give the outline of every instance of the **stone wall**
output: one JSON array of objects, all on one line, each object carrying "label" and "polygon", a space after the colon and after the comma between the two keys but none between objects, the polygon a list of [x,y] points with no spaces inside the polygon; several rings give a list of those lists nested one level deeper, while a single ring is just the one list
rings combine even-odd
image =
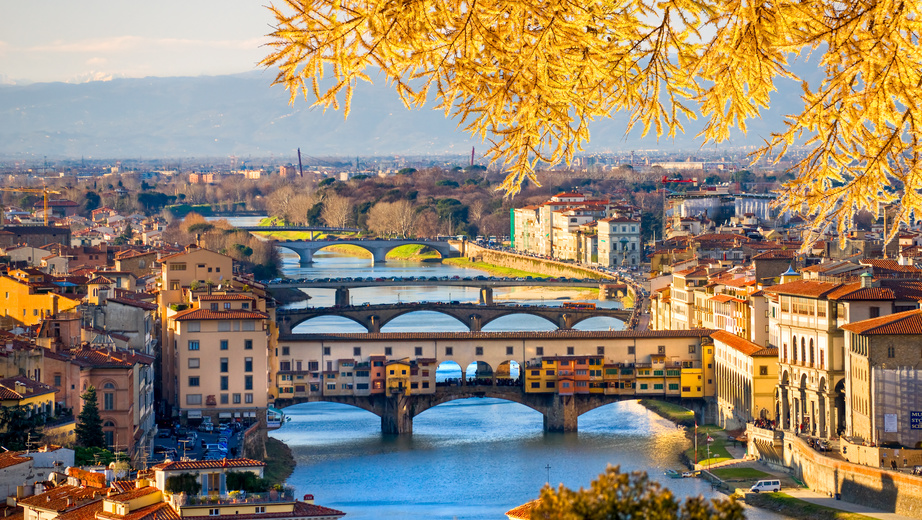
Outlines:
[{"label": "stone wall", "polygon": [[832,495],[838,494],[843,500],[882,510],[916,518],[922,518],[922,478],[904,473],[885,470],[875,467],[863,466],[827,457],[812,449],[801,439],[792,433],[785,431],[783,441],[783,463],[812,490],[818,493]]},{"label": "stone wall", "polygon": [[258,460],[265,460],[267,457],[266,442],[268,439],[268,431],[262,419],[244,431],[242,443],[242,457]]}]

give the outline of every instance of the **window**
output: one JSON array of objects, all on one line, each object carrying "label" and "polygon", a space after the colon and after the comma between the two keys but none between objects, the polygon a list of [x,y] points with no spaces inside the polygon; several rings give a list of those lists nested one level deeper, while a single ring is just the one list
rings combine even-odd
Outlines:
[{"label": "window", "polygon": [[186,405],[202,405],[202,394],[186,394]]},{"label": "window", "polygon": [[169,270],[172,271],[185,271],[186,269],[186,264],[184,263],[170,263],[169,266]]},{"label": "window", "polygon": [[252,372],[253,370],[253,358],[245,358],[244,363],[244,371],[247,372]]},{"label": "window", "polygon": [[224,305],[224,310],[230,310],[231,308],[231,303],[229,302],[225,302]]},{"label": "window", "polygon": [[331,348],[326,346],[324,347],[323,348],[323,353],[325,356],[329,356]]},{"label": "window", "polygon": [[218,311],[218,303],[211,303],[210,306],[210,310],[214,311]]},{"label": "window", "polygon": [[640,389],[643,390],[647,390],[648,388],[648,384],[646,383],[641,383],[640,385]]},{"label": "window", "polygon": [[890,358],[894,358],[895,356],[895,347],[891,346],[890,345],[887,349],[887,357]]},{"label": "window", "polygon": [[241,394],[238,393],[234,393],[232,398],[233,404],[240,404],[241,402]]},{"label": "window", "polygon": [[54,377],[54,384],[56,387],[60,387],[62,382],[60,374],[55,374]]},{"label": "window", "polygon": [[670,383],[668,386],[669,390],[671,391],[675,391],[679,390],[679,385]]},{"label": "window", "polygon": [[540,383],[538,382],[531,382],[531,388],[540,388]]},{"label": "window", "polygon": [[103,410],[115,410],[114,400],[115,396],[113,392],[106,392],[102,395],[104,395],[104,405]]},{"label": "window", "polygon": [[605,351],[605,347],[603,346],[598,346],[597,349],[597,355],[604,355]]},{"label": "window", "polygon": [[661,345],[656,348],[658,349],[657,351],[659,355],[665,355],[666,347],[663,345]]},{"label": "window", "polygon": [[228,340],[224,339],[225,340],[220,340],[220,350],[228,350],[229,346]]},{"label": "window", "polygon": [[385,356],[391,356],[392,354],[392,347],[385,347]]},{"label": "window", "polygon": [[446,347],[445,348],[445,355],[448,356],[452,356],[453,354],[453,347],[448,346]]},{"label": "window", "polygon": [[200,378],[197,376],[190,376],[188,379],[188,386],[192,387],[196,387],[200,386]]},{"label": "window", "polygon": [[189,340],[188,345],[188,350],[193,351],[198,351],[199,349],[199,341],[197,340]]},{"label": "window", "polygon": [[253,395],[252,393],[248,393],[246,394],[245,395],[245,403],[252,404],[253,402]]},{"label": "window", "polygon": [[220,376],[220,390],[225,391],[229,389],[229,377],[227,376]]},{"label": "window", "polygon": [[245,340],[244,341],[244,349],[247,350],[252,350],[253,348],[253,340],[249,339]]},{"label": "window", "polygon": [[630,355],[634,355],[635,353],[635,346],[628,346],[628,354]]},{"label": "window", "polygon": [[762,376],[767,376],[768,374],[768,366],[764,365],[761,365],[759,368],[759,375]]},{"label": "window", "polygon": [[568,346],[567,349],[567,355],[574,355],[574,347],[572,346]]},{"label": "window", "polygon": [[869,317],[872,318],[876,318],[880,317],[880,307],[874,306],[873,306],[869,308]]},{"label": "window", "polygon": [[510,356],[514,354],[514,347],[510,346],[507,346],[506,349],[506,355]]},{"label": "window", "polygon": [[266,509],[265,506],[255,506],[255,513],[265,513]]},{"label": "window", "polygon": [[539,346],[537,347],[536,348],[536,355],[541,356],[545,355],[544,354],[544,350],[543,347]]},{"label": "window", "polygon": [[246,375],[244,381],[244,389],[247,390],[252,390],[253,388],[253,376],[251,375]]},{"label": "window", "polygon": [[688,353],[691,354],[695,354],[697,351],[696,345],[689,345],[688,348]]},{"label": "window", "polygon": [[414,352],[415,352],[415,356],[422,356],[423,354],[423,348],[421,347],[415,347]]},{"label": "window", "polygon": [[552,381],[548,381],[550,382],[546,382],[546,388],[555,388],[556,386],[556,382]]},{"label": "window", "polygon": [[221,394],[220,397],[220,404],[227,405],[225,404],[229,404],[229,395],[227,394]]},{"label": "window", "polygon": [[188,368],[192,369],[196,369],[200,368],[200,358],[189,358],[188,361]]},{"label": "window", "polygon": [[220,358],[220,372],[224,373],[228,372],[228,368],[229,360],[228,358]]},{"label": "window", "polygon": [[283,361],[279,363],[279,370],[282,371],[290,371],[291,369],[291,362],[289,361]]},{"label": "window", "polygon": [[220,509],[218,508],[210,508],[209,511],[209,516],[219,516],[220,514]]},{"label": "window", "polygon": [[475,355],[480,356],[484,355],[483,354],[483,347],[481,346],[477,346],[479,347],[475,347]]},{"label": "window", "polygon": [[226,332],[231,331],[231,322],[226,320],[223,320],[218,322],[218,331],[221,332]]},{"label": "window", "polygon": [[353,355],[356,356],[361,356],[361,347],[354,347],[353,350]]}]

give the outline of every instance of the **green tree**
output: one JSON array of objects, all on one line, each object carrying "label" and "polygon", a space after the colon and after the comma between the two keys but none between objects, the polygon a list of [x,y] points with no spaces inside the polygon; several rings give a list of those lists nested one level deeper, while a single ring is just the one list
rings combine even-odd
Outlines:
[{"label": "green tree", "polygon": [[185,493],[188,495],[197,495],[201,490],[201,485],[196,475],[189,473],[181,473],[181,474],[169,477],[166,480],[166,491],[173,493]]},{"label": "green tree", "polygon": [[77,418],[77,423],[75,429],[77,444],[82,447],[91,447],[106,448],[106,443],[102,428],[102,420],[99,413],[97,399],[96,388],[92,385],[80,396],[84,403],[83,408]]},{"label": "green tree", "polygon": [[[537,185],[536,166],[570,160],[589,138],[588,123],[624,111],[629,128],[671,136],[684,131],[683,122],[700,117],[706,121],[700,136],[707,142],[726,142],[735,130],[746,132],[748,119],[759,118],[782,80],[801,88],[802,107],[752,155],[753,159],[782,160],[792,145],[809,149],[793,159],[796,177],[781,188],[782,209],[808,214],[820,231],[835,225],[844,241],[854,215],[863,208],[875,214],[880,204],[899,203],[898,219],[908,223],[922,215],[922,82],[922,3],[902,0],[784,0],[750,3],[739,0],[603,0],[528,2],[520,0],[355,0],[285,0],[269,7],[277,20],[264,65],[279,69],[275,82],[288,88],[292,102],[300,95],[312,98],[317,106],[340,108],[348,115],[354,85],[378,75],[395,88],[408,107],[423,107],[435,96],[437,108],[457,119],[471,135],[491,138],[487,158],[508,164],[510,173],[501,187],[514,195],[528,178]],[[821,70],[822,79],[811,84],[793,72],[793,61],[810,59],[809,68]],[[892,238],[899,229],[896,221],[888,231]]]},{"label": "green tree", "polygon": [[42,436],[41,426],[44,422],[44,417],[37,413],[30,413],[29,407],[23,406],[2,406],[0,410],[0,431],[0,445],[10,450],[26,450],[28,441],[35,442],[40,440]]},{"label": "green tree", "polygon": [[598,520],[621,519],[700,520],[744,520],[743,507],[732,499],[713,499],[709,502],[702,497],[690,497],[680,504],[670,490],[651,480],[644,472],[620,473],[618,467],[609,466],[606,471],[590,484],[590,488],[573,491],[561,485],[556,491],[547,484],[542,490],[540,497],[531,513],[531,520]]}]

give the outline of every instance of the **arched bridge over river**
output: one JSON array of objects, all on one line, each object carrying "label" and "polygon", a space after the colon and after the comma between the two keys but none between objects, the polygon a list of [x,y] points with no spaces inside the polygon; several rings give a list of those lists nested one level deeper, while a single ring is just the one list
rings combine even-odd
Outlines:
[{"label": "arched bridge over river", "polygon": [[340,316],[351,320],[366,328],[369,333],[381,333],[381,328],[394,319],[405,314],[418,311],[433,311],[452,316],[465,325],[473,332],[479,332],[487,324],[501,317],[517,314],[526,314],[543,317],[561,329],[571,329],[580,322],[593,317],[611,317],[623,322],[629,320],[632,314],[632,310],[599,308],[591,309],[578,309],[558,307],[527,305],[490,305],[435,303],[414,303],[293,309],[281,309],[276,312],[276,318],[282,334],[290,334],[296,326],[310,319],[322,316]]},{"label": "arched bridge over river", "polygon": [[[437,251],[444,258],[460,256],[461,252],[458,248],[447,241],[439,240],[413,239],[344,239],[342,240],[281,240],[274,243],[278,247],[288,249],[298,254],[302,265],[313,264],[313,254],[317,251],[327,247],[341,245],[353,245],[369,251],[372,255],[375,263],[385,262],[387,253],[398,247],[408,245],[422,245]],[[261,229],[258,231],[271,231],[271,228]],[[290,230],[290,227],[279,230]]]}]

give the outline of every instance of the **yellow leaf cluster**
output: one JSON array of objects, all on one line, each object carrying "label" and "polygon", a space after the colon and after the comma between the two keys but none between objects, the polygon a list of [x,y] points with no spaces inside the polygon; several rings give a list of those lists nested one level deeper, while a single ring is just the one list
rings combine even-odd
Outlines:
[{"label": "yellow leaf cluster", "polygon": [[[804,111],[787,116],[786,127],[770,138],[752,157],[781,160],[793,144],[807,144],[811,151],[795,167],[797,178],[783,186],[782,208],[813,216],[817,232],[835,224],[840,231],[849,229],[854,212],[864,209],[876,212],[882,204],[898,204],[899,219],[922,218],[919,154],[922,117],[922,43],[920,39],[922,2],[897,0],[578,0],[283,0],[283,5],[270,7],[277,21],[264,65],[278,67],[276,82],[289,88],[292,103],[301,94],[320,106],[347,109],[356,81],[371,81],[366,72],[377,68],[409,107],[420,107],[431,98],[471,134],[490,140],[489,158],[509,164],[509,173],[501,188],[513,196],[527,178],[536,183],[535,168],[538,163],[568,162],[589,138],[588,123],[620,111],[629,114],[629,126],[670,136],[682,130],[681,118],[705,118],[704,141],[727,141],[733,129],[746,130],[746,121],[767,108],[778,77],[800,81],[790,70],[789,59],[812,53],[819,56],[826,78],[814,88],[802,81]],[[325,74],[332,74],[331,87],[319,88]]]}]

